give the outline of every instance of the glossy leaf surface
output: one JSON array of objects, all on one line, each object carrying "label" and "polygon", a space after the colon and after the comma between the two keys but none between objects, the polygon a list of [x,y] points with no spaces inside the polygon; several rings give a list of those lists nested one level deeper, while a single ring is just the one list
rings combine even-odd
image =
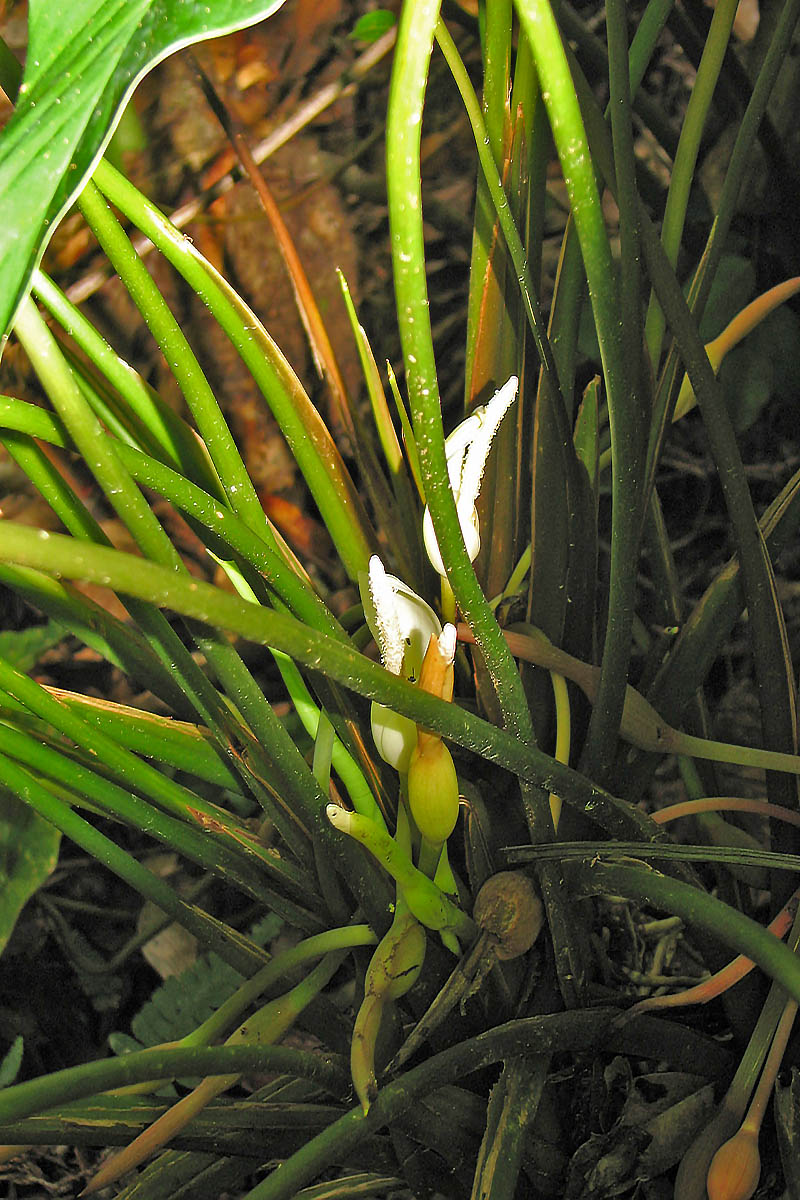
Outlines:
[{"label": "glossy leaf surface", "polygon": [[178,48],[253,24],[274,12],[284,0],[212,0],[200,5],[188,0],[31,0],[27,63],[14,115],[3,132],[0,148],[0,269],[4,283],[0,304],[0,325],[6,333],[31,274],[55,225],[75,198],[102,153],[136,84],[153,66]]}]

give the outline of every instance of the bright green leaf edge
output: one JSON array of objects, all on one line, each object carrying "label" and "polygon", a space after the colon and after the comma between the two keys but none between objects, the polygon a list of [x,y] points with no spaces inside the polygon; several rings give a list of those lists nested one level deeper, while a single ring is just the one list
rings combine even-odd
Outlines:
[{"label": "bright green leaf edge", "polygon": [[197,5],[178,0],[32,0],[30,7],[28,60],[16,109],[0,140],[0,275],[5,283],[0,296],[0,329],[6,334],[51,234],[95,168],[136,85],[152,67],[182,47],[252,25],[277,11],[284,0],[211,0]]},{"label": "bright green leaf edge", "polygon": [[285,653],[361,695],[384,704],[529,781],[562,795],[564,800],[591,814],[612,836],[660,842],[665,837],[646,816],[541,751],[451,703],[446,702],[393,675],[340,640],[319,633],[290,616],[242,600],[204,582],[177,575],[174,571],[130,554],[4,521],[0,523],[0,561],[30,567],[57,577],[102,583],[124,595],[157,600],[161,606]]}]

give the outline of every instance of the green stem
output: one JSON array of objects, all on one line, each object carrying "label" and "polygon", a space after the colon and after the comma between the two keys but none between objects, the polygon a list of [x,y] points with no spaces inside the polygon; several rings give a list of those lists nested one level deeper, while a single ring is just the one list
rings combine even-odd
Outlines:
[{"label": "green stem", "polygon": [[[313,771],[322,793],[327,795],[331,763],[339,775],[356,810],[385,826],[383,817],[363,773],[355,760],[335,733],[329,717],[314,701],[297,667],[288,656],[278,651],[271,652],[304,729],[315,742]],[[257,598],[242,574],[233,565],[222,562],[223,566],[237,591],[245,599],[257,603]],[[326,745],[325,757],[320,757],[321,736]],[[340,627],[332,621],[336,631]]]},{"label": "green stem", "polygon": [[[2,756],[3,779],[6,785],[35,811],[143,896],[168,913],[209,949],[215,950],[225,962],[246,975],[263,963],[263,953],[246,939],[242,938],[227,926],[176,896],[172,889],[109,838],[103,835],[40,784],[26,771],[11,760]],[[317,921],[312,919],[311,928],[318,927]]]},{"label": "green stem", "polygon": [[[99,810],[160,840],[205,869],[227,879],[256,899],[263,898],[265,875],[289,887],[298,896],[307,895],[312,880],[305,872],[277,853],[250,841],[247,830],[224,810],[192,796],[191,810],[176,803],[171,809],[172,817],[160,812],[137,796],[72,760],[65,754],[40,743],[25,733],[0,723],[0,751],[91,801]],[[202,831],[197,819],[206,815],[218,835],[213,837]],[[271,890],[271,904],[275,898]]]},{"label": "green stem", "polygon": [[629,383],[637,398],[638,406],[642,405],[642,315],[640,293],[638,195],[632,123],[627,34],[627,6],[624,0],[606,0],[606,22],[609,58],[610,110],[619,215],[620,245],[620,308],[623,322],[622,337],[624,359],[629,368]]},{"label": "green stem", "polygon": [[[217,499],[177,471],[136,448],[114,439],[113,445],[121,463],[139,485],[156,491],[208,531],[218,535],[234,552],[240,555],[264,577],[289,610],[316,629],[342,638],[341,628],[323,601],[295,570],[287,566],[282,556],[254,533],[233,511],[221,505]],[[0,396],[0,428],[17,431],[64,448],[72,448],[72,442],[59,418],[33,405],[10,396]]]},{"label": "green stem", "polygon": [[[445,24],[439,18],[435,28],[435,37],[459,90],[472,129],[481,169],[515,270],[523,305],[546,378],[551,389],[557,414],[564,414],[564,401],[561,391],[555,361],[527,259],[498,170],[497,154],[482,114],[480,105],[458,50]],[[568,438],[568,427],[565,417],[559,421],[564,435]]]},{"label": "green stem", "polygon": [[[133,1169],[181,1128],[212,1099],[234,1085],[240,1077],[240,1072],[206,1076],[190,1093],[182,1098],[124,1149],[105,1161],[85,1191],[94,1192],[105,1187],[122,1174]],[[229,1036],[225,1046],[245,1044],[273,1044],[286,1034],[301,1013],[328,982],[342,961],[345,952],[338,950],[327,954],[307,976],[287,992],[266,1003]]]},{"label": "green stem", "polygon": [[20,306],[15,325],[15,331],[57,412],[76,447],[120,518],[129,529],[144,554],[177,570],[181,560],[141,493],[118,462],[99,423],[89,409],[59,348],[32,300],[28,299]]},{"label": "green stem", "polygon": [[609,766],[623,705],[630,649],[641,509],[639,482],[643,446],[641,434],[642,417],[635,392],[630,388],[620,333],[622,320],[612,260],[592,158],[571,73],[554,14],[548,0],[516,0],[520,22],[530,42],[570,200],[570,206],[582,252],[605,378],[613,454],[611,555],[609,602],[598,703],[593,710],[583,756],[583,766],[590,775],[602,774]]},{"label": "green stem", "polygon": [[577,895],[593,895],[600,892],[625,896],[670,912],[682,918],[687,924],[701,928],[734,951],[751,959],[796,999],[800,1000],[800,960],[786,945],[755,922],[732,907],[696,888],[650,869],[605,862],[593,862],[577,869],[572,879]]},{"label": "green stem", "polygon": [[[642,218],[642,247],[650,275],[682,354],[701,409],[704,424],[732,524],[741,566],[745,599],[750,618],[750,630],[765,742],[769,749],[796,748],[796,716],[794,683],[791,673],[786,631],[776,593],[772,565],[754,509],[736,438],[722,394],[679,285],[665,258],[662,246],[650,222]],[[771,800],[795,807],[796,790],[776,775],[766,778]]]},{"label": "green stem", "polygon": [[719,261],[723,254],[731,223],[735,215],[740,191],[747,172],[751,169],[753,149],[778,75],[790,51],[795,28],[800,17],[800,0],[786,0],[781,7],[771,42],[765,56],[749,101],[740,124],[720,194],[716,213],[701,261],[692,284],[689,297],[690,307],[698,322],[702,314]]},{"label": "green stem", "polygon": [[157,447],[174,467],[178,468],[220,499],[224,499],[225,494],[207,451],[191,428],[175,414],[129,365],[113,350],[79,309],[73,305],[49,277],[38,270],[33,275],[33,292],[70,337],[102,374],[125,404],[119,416],[127,427],[133,426],[137,439],[147,451],[155,454]]},{"label": "green stem", "polygon": [[656,860],[667,862],[718,862],[730,865],[769,867],[777,870],[794,871],[800,866],[800,856],[781,852],[729,845],[697,845],[665,843],[655,846],[643,846],[639,843],[618,841],[606,842],[597,840],[590,842],[560,842],[548,845],[508,847],[504,850],[508,861],[516,864],[543,861],[559,861],[592,860],[604,861],[604,855],[613,858],[637,857],[643,861]]},{"label": "green stem", "polygon": [[509,1059],[520,1053],[542,1055],[582,1050],[595,1051],[601,1043],[605,1050],[637,1054],[632,1041],[637,1041],[639,1047],[658,1031],[671,1030],[675,1035],[674,1052],[691,1049],[708,1068],[707,1041],[698,1039],[692,1046],[685,1028],[662,1021],[634,1018],[627,1027],[615,1029],[612,1022],[618,1011],[605,1009],[591,1012],[581,1011],[560,1013],[510,1022],[434,1056],[381,1089],[365,1117],[360,1106],[351,1110],[307,1143],[246,1195],[242,1200],[291,1200],[297,1191],[335,1163],[346,1160],[362,1142],[385,1126],[391,1127],[403,1113],[428,1092],[501,1060]]},{"label": "green stem", "polygon": [[[0,688],[37,716],[81,747],[85,748],[102,762],[105,770],[113,773],[119,782],[146,797],[166,812],[186,818],[190,808],[201,811],[206,807],[193,793],[139,758],[96,727],[88,724],[76,713],[60,702],[32,679],[15,670],[0,658]],[[219,823],[224,824],[228,818],[219,816]]]},{"label": "green stem", "polygon": [[[89,180],[79,201],[84,217],[143,317],[168,363],[210,452],[231,506],[258,534],[268,538],[265,514],[217,401],[187,340],[142,261],[94,182]],[[98,169],[99,179],[105,179],[113,169],[101,162]]]},{"label": "green stem", "polygon": [[223,1046],[210,1048],[150,1049],[67,1069],[4,1089],[0,1098],[0,1122],[17,1120],[66,1102],[146,1080],[229,1073],[234,1070],[256,1074],[277,1073],[308,1079],[336,1096],[345,1096],[351,1088],[346,1066],[336,1056],[278,1046]]},{"label": "green stem", "polygon": [[[719,262],[724,251],[744,178],[751,167],[753,150],[772,90],[790,47],[800,12],[800,0],[788,0],[781,9],[774,33],[737,133],[708,239],[689,292],[689,305],[697,324],[701,320]],[[656,398],[646,474],[647,488],[651,488],[661,442],[666,427],[667,407],[677,377],[679,354],[677,345],[673,344],[665,362]]]},{"label": "green stem", "polygon": [[[684,707],[708,673],[744,606],[740,561],[734,557],[718,573],[683,624],[678,638],[664,665],[659,672],[650,691],[652,702],[672,720],[678,720]],[[797,472],[762,515],[759,526],[770,556],[775,559],[795,535],[800,524],[800,472]]]},{"label": "green stem", "polygon": [[[137,754],[167,765],[175,770],[186,772],[220,789],[241,794],[241,780],[219,754],[209,733],[201,726],[89,696],[59,690],[58,699],[90,725],[95,725],[116,743]],[[30,716],[28,720],[43,734],[46,726]],[[6,705],[6,696],[1,696],[0,705]],[[14,704],[15,715],[23,711]]]},{"label": "green stem", "polygon": [[[46,391],[77,448],[120,518],[144,553],[174,570],[185,570],[182,562],[144,497],[120,462],[97,420],[87,405],[59,348],[32,300],[28,297],[21,304],[16,318],[15,331]],[[133,614],[149,637],[154,650],[180,680],[182,688],[223,745],[236,739],[236,725],[211,684],[163,616],[145,606],[134,605]],[[88,516],[72,528],[78,537],[107,543],[105,536]],[[204,647],[213,655],[212,637],[208,637]],[[229,655],[230,648],[220,643],[220,655]]]},{"label": "green stem", "polygon": [[[201,581],[185,579],[160,566],[122,552],[81,543],[65,536],[39,531],[32,537],[30,528],[0,521],[0,562],[9,561],[59,575],[91,581],[107,580],[124,592],[145,597],[159,596],[159,602],[175,611],[285,652],[297,661],[318,669],[349,689],[390,708],[544,788],[557,791],[566,802],[584,807],[613,834],[652,838],[650,819],[591,783],[586,778],[514,736],[388,672],[347,645],[308,628],[290,616],[250,604]],[[549,808],[545,811],[548,827],[552,829]]]},{"label": "green stem", "polygon": [[[140,633],[113,616],[99,605],[89,600],[69,584],[64,584],[41,573],[24,568],[2,565],[0,569],[0,581],[50,617],[60,622],[105,659],[125,672],[133,681],[147,686],[177,714],[186,712],[188,721],[197,716],[180,687]],[[220,747],[219,754],[226,759],[225,748]]]},{"label": "green stem", "polygon": [[451,930],[468,941],[475,937],[476,927],[473,921],[444,895],[431,879],[413,864],[410,858],[395,840],[382,828],[366,818],[331,803],[328,807],[328,819],[338,829],[352,837],[365,847],[393,878],[401,889],[406,903],[416,919],[428,928],[436,930]]},{"label": "green stem", "polygon": [[[331,749],[331,761],[333,768],[343,782],[355,810],[384,826],[384,819],[366,779],[360,767],[339,738],[334,733]],[[320,720],[329,720],[315,703],[297,667],[288,656],[277,652],[272,652],[304,728],[309,735],[317,738]]]},{"label": "green stem", "polygon": [[[497,695],[505,723],[516,736],[526,742],[533,736],[530,718],[519,675],[476,578],[464,544],[448,474],[424,267],[425,260],[420,179],[420,143],[422,111],[434,32],[439,13],[439,0],[409,0],[402,9],[387,115],[387,183],[395,289],[409,396],[425,492],[449,581],[461,609],[473,629]],[[537,827],[550,819],[545,807],[528,816]]]},{"label": "green stem", "polygon": [[[102,160],[95,171],[94,182],[117,207],[145,233],[206,303],[248,367],[277,420],[319,508],[350,577],[355,580],[359,571],[365,571],[375,539],[355,488],[325,426],[291,370],[253,313],[184,236],[120,174]],[[218,470],[233,508],[260,535],[267,527],[262,507],[215,402],[207,411],[195,406],[194,416]]]},{"label": "green stem", "polygon": [[279,982],[292,971],[312,959],[334,951],[378,944],[378,938],[368,925],[359,924],[330,930],[305,939],[296,946],[279,954],[243,984],[204,1022],[181,1040],[181,1045],[192,1046],[205,1045],[223,1035],[240,1015],[262,994]]},{"label": "green stem", "polygon": [[[688,201],[703,130],[721,69],[739,0],[720,0],[714,10],[702,57],[691,92],[674,162],[662,227],[662,243],[670,265],[675,267],[681,243]],[[659,361],[665,324],[665,317],[654,295],[651,301],[647,316],[645,334],[651,361],[655,369]]]}]

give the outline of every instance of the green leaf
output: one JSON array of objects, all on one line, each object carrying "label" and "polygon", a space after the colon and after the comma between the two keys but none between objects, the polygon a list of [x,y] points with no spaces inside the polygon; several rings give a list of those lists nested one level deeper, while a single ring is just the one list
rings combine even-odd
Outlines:
[{"label": "green leaf", "polygon": [[5,948],[21,910],[38,888],[49,876],[56,866],[61,833],[13,796],[5,792],[0,792],[0,953]]},{"label": "green leaf", "polygon": [[[749,301],[754,293],[756,281],[754,268],[749,259],[733,254],[723,255],[716,272],[700,325],[700,335],[704,342],[708,342],[717,336]],[[688,296],[689,286],[687,282],[686,292]]]},{"label": "green leaf", "polygon": [[[109,1040],[115,1053],[125,1053],[179,1039],[192,1031],[215,1012],[243,981],[243,976],[213,953],[201,956],[188,968],[178,975],[166,978],[134,1017],[131,1026],[134,1038],[128,1039],[123,1035],[113,1033]],[[283,923],[279,917],[270,913],[251,930],[249,935],[257,945],[262,946],[276,937]]]},{"label": "green leaf", "polygon": [[198,5],[180,0],[31,0],[29,11],[29,44],[26,68],[14,114],[4,130],[0,146],[0,273],[4,284],[0,301],[0,330],[6,332],[53,229],[77,195],[102,154],[137,82],[157,63],[183,46],[254,24],[278,9],[284,0],[210,0]]},{"label": "green leaf", "polygon": [[729,411],[737,433],[745,432],[757,420],[766,405],[771,401],[794,406],[796,402],[796,382],[800,368],[800,323],[792,310],[784,306],[773,311],[737,346],[725,358],[720,369],[720,379]]},{"label": "green leaf", "polygon": [[775,1120],[779,1147],[787,1188],[786,1195],[794,1200],[800,1195],[800,1076],[796,1067],[792,1067],[789,1077],[776,1080],[775,1089]]},{"label": "green leaf", "polygon": [[360,16],[349,36],[353,40],[371,43],[376,41],[395,25],[396,21],[395,14],[385,9],[378,9]]},{"label": "green leaf", "polygon": [[9,630],[0,632],[0,654],[18,670],[26,673],[33,669],[43,654],[68,636],[68,630],[56,621],[50,620],[45,625],[33,626],[25,630],[13,631]]},{"label": "green leaf", "polygon": [[18,1034],[0,1063],[0,1087],[6,1087],[14,1082],[21,1066],[24,1044],[23,1037]]}]

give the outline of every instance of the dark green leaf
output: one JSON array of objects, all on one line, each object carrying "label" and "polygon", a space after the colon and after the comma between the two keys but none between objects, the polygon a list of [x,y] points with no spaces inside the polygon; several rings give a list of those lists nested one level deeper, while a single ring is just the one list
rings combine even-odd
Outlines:
[{"label": "dark green leaf", "polygon": [[737,432],[744,432],[756,421],[767,404],[773,399],[796,404],[796,383],[800,369],[800,327],[796,316],[789,308],[782,306],[768,315],[740,345],[736,346],[724,360],[720,370],[720,377],[729,411]]},{"label": "dark green leaf", "polygon": [[47,878],[56,866],[61,833],[13,795],[3,792],[0,795],[0,953],[5,948],[18,917],[25,904]]},{"label": "dark green leaf", "polygon": [[789,1082],[776,1082],[775,1093],[775,1119],[779,1146],[786,1184],[786,1194],[790,1200],[800,1200],[800,1075],[796,1067],[792,1067]]},{"label": "dark green leaf", "polygon": [[717,336],[750,300],[755,289],[755,273],[752,263],[747,259],[733,254],[723,256],[715,274],[713,283],[700,325],[700,335],[705,343]]},{"label": "dark green leaf", "polygon": [[24,1046],[23,1036],[18,1035],[14,1040],[0,1063],[0,1087],[6,1087],[14,1082],[21,1066]]}]

